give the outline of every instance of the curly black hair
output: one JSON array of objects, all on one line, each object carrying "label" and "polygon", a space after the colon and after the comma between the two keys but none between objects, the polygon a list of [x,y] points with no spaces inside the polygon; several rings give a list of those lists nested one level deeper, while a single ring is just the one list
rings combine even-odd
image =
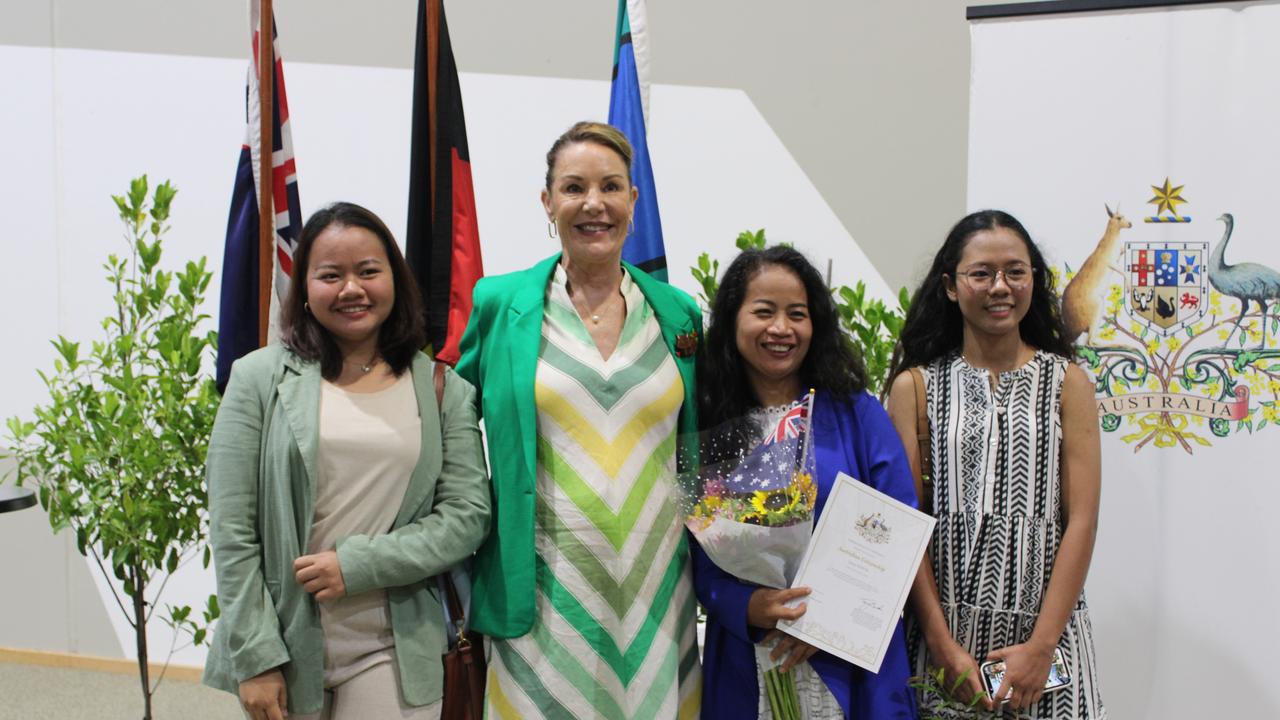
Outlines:
[{"label": "curly black hair", "polygon": [[377,215],[362,206],[346,202],[335,202],[315,212],[305,223],[293,255],[294,267],[293,279],[281,309],[281,337],[283,344],[303,359],[320,362],[322,377],[333,381],[342,371],[342,356],[330,333],[305,308],[307,300],[307,277],[311,251],[318,236],[331,226],[364,228],[380,240],[387,255],[395,292],[395,300],[389,315],[379,330],[378,353],[397,377],[407,370],[426,343],[424,305],[416,281],[390,231]]},{"label": "curly black hair", "polygon": [[1053,275],[1048,269],[1043,255],[1022,224],[1005,211],[987,209],[968,214],[955,225],[936,254],[927,275],[915,292],[896,346],[886,387],[890,387],[894,378],[908,368],[924,366],[961,348],[964,322],[958,304],[947,297],[945,276],[954,278],[958,263],[969,240],[980,231],[1004,228],[1018,236],[1026,246],[1034,271],[1030,308],[1018,326],[1022,340],[1033,347],[1070,359],[1074,353],[1074,346],[1066,334],[1061,315],[1060,302]]},{"label": "curly black hair", "polygon": [[817,269],[799,252],[788,246],[774,246],[762,250],[748,249],[737,256],[725,271],[711,309],[711,316],[699,360],[698,389],[700,423],[705,430],[738,421],[759,404],[748,380],[743,360],[736,343],[736,318],[745,298],[749,282],[767,265],[781,266],[793,272],[805,286],[812,331],[810,346],[799,370],[802,385],[840,396],[848,396],[863,390],[867,384],[866,369],[851,339],[840,327],[836,308],[829,289]]}]

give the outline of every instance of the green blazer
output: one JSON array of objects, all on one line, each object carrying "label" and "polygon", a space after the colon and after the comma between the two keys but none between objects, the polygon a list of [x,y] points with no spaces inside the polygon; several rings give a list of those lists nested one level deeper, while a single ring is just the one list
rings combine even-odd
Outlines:
[{"label": "green blazer", "polygon": [[[307,547],[313,517],[321,374],[318,363],[303,361],[280,345],[270,345],[236,361],[212,431],[207,466],[211,537],[221,612],[204,672],[204,683],[236,694],[240,682],[277,666],[284,671],[291,714],[317,713],[322,706],[324,639],[316,601],[294,579],[293,562]],[[441,604],[433,577],[470,555],[487,533],[490,505],[473,388],[451,372],[446,377],[442,414],[437,408],[430,358],[418,354],[411,367],[421,424],[421,451],[391,531],[383,535],[346,537],[336,547],[347,594],[352,595],[381,587],[387,590],[404,701],[412,706],[433,703],[442,695],[441,653],[447,648]]]},{"label": "green blazer", "polygon": [[[487,635],[506,638],[522,636],[531,630],[535,614],[534,534],[536,437],[535,376],[540,347],[546,293],[559,253],[526,270],[481,279],[473,291],[473,310],[462,340],[457,372],[475,385],[484,422],[492,482],[493,530],[474,559],[470,626]],[[701,333],[702,312],[690,296],[624,262],[624,266],[644,295],[654,312],[684,385],[684,397],[677,428],[683,438],[691,438],[697,429],[693,342]],[[679,335],[687,349],[681,357],[675,350]]]}]

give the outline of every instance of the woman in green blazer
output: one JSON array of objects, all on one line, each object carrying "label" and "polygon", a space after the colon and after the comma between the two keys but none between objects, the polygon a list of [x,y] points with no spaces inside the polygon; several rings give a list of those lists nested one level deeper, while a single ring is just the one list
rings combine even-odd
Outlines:
[{"label": "woman in green blazer", "polygon": [[205,673],[205,683],[238,694],[249,717],[258,720],[314,715],[321,718],[438,718],[445,634],[441,602],[432,577],[470,555],[486,535],[490,504],[472,386],[458,376],[446,372],[442,406],[437,408],[431,361],[421,353],[423,304],[410,273],[386,226],[365,208],[341,202],[315,213],[306,225],[294,254],[295,270],[283,311],[282,340],[236,361],[215,424],[207,460],[213,550],[221,611]]},{"label": "woman in green blazer", "polygon": [[580,122],[559,138],[548,153],[547,185],[541,194],[551,233],[563,251],[524,271],[482,279],[475,287],[473,312],[462,340],[458,372],[476,386],[486,427],[495,518],[493,532],[479,550],[473,566],[472,627],[492,637],[486,704],[489,718],[561,717],[566,707],[598,717],[693,717],[698,711],[700,674],[694,633],[695,609],[682,519],[675,506],[676,449],[682,437],[696,429],[693,357],[701,327],[701,311],[688,295],[620,260],[637,193],[629,174],[631,148],[622,134],[608,125]]}]

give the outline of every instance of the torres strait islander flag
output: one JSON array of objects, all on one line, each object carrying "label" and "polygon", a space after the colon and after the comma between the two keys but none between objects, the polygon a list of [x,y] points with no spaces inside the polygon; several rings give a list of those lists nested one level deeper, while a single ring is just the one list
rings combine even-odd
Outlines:
[{"label": "torres strait islander flag", "polygon": [[[222,272],[216,382],[220,392],[225,388],[233,361],[260,347],[259,318],[259,208],[256,185],[261,160],[259,150],[261,145],[258,70],[258,37],[261,7],[258,0],[249,3],[252,53],[247,73],[246,92],[246,136],[238,162],[227,228]],[[282,62],[274,18],[272,28],[274,86],[273,99],[272,205],[274,209],[275,244],[270,275],[273,287],[267,337],[275,338],[279,303],[287,292],[292,270],[293,251],[301,231],[302,222]]]},{"label": "torres strait islander flag", "polygon": [[649,62],[646,13],[644,0],[619,0],[616,41],[608,122],[626,135],[633,148],[631,171],[632,181],[639,191],[633,218],[634,225],[625,243],[622,255],[624,259],[657,278],[667,281],[667,266],[652,166],[647,145],[647,130],[649,83]]},{"label": "torres strait islander flag", "polygon": [[442,0],[419,0],[414,85],[406,257],[426,304],[427,337],[436,358],[453,366],[459,358],[459,342],[472,309],[472,290],[483,272],[471,171],[460,85],[449,38]]}]

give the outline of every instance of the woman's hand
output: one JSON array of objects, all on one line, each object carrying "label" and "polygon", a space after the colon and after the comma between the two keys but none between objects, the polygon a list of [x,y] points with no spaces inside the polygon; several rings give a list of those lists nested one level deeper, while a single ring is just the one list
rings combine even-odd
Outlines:
[{"label": "woman's hand", "polygon": [[775,661],[781,658],[786,657],[781,667],[782,672],[789,672],[792,668],[808,659],[818,652],[818,648],[808,644],[792,636],[775,629],[768,634],[762,642],[766,643],[776,640],[777,643],[770,653],[770,658]]},{"label": "woman's hand", "polygon": [[239,696],[242,706],[250,720],[282,720],[288,716],[286,685],[282,672],[277,668],[265,672],[239,683]]},{"label": "woman's hand", "polygon": [[995,697],[1001,699],[1008,698],[1008,706],[1013,709],[1023,709],[1032,707],[1042,697],[1054,654],[1054,646],[1042,647],[1028,642],[994,650],[989,653],[988,660],[1004,661],[1005,665],[1005,673],[1000,687],[995,690]]},{"label": "woman's hand", "polygon": [[321,602],[345,597],[346,591],[339,561],[336,551],[327,551],[316,554],[300,556],[294,562],[295,577],[297,582],[308,592],[314,595],[316,601]]},{"label": "woman's hand", "polygon": [[778,620],[795,620],[802,616],[808,607],[804,602],[794,608],[785,606],[788,601],[809,595],[811,591],[807,586],[788,589],[759,588],[752,593],[747,606],[747,623],[752,626],[765,629],[775,629]]},{"label": "woman's hand", "polygon": [[[945,642],[939,647],[929,646],[929,653],[933,662],[945,671],[945,685],[948,690],[964,674],[964,681],[953,693],[956,699],[967,704],[975,697],[986,692],[981,681],[979,664],[967,651],[952,638],[948,636]],[[996,705],[990,697],[984,697],[980,703],[986,710],[994,710]]]}]

